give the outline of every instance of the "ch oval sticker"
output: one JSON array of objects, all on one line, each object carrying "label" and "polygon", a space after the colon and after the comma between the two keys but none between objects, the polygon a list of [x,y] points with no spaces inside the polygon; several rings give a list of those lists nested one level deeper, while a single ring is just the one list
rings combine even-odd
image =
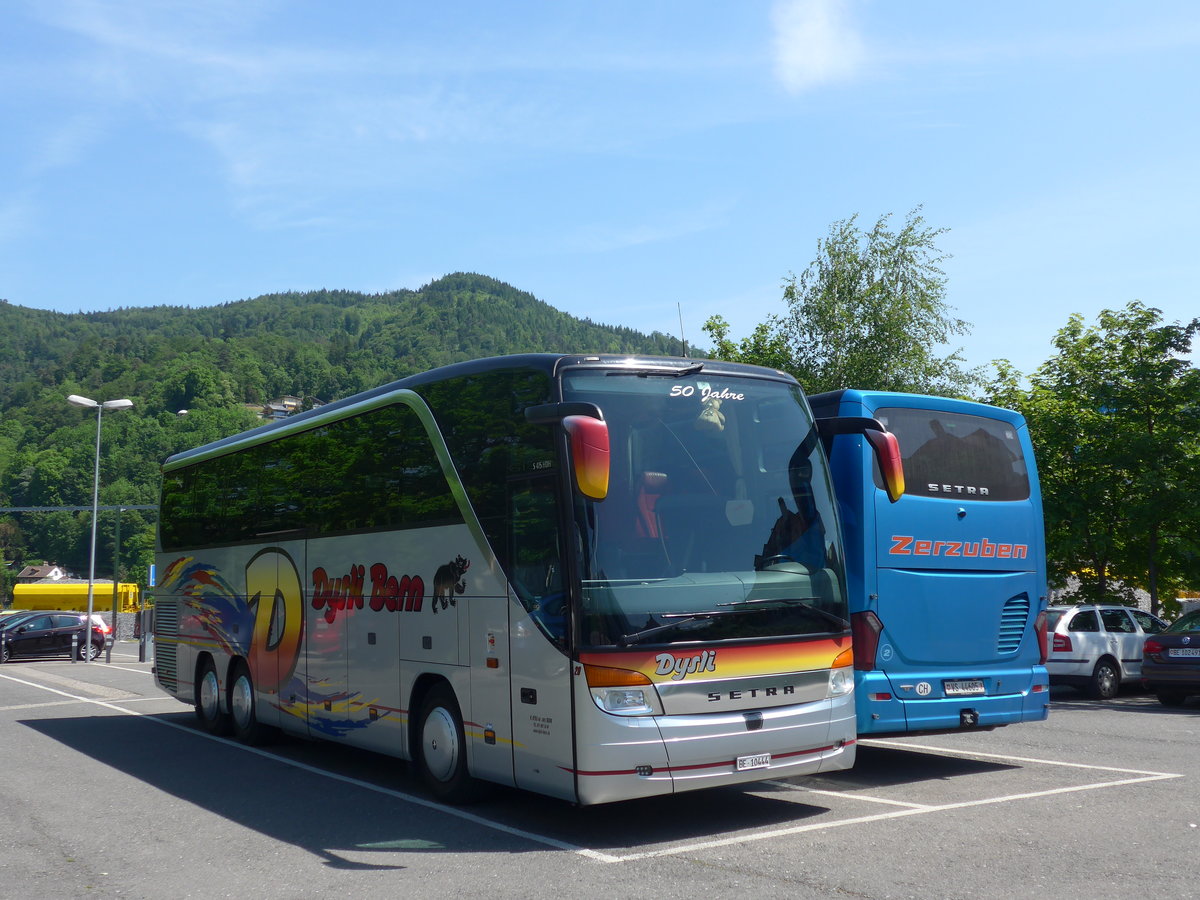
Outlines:
[{"label": "ch oval sticker", "polygon": [[916,684],[916,693],[922,697],[930,695],[932,691],[932,687],[930,683],[923,681]]}]

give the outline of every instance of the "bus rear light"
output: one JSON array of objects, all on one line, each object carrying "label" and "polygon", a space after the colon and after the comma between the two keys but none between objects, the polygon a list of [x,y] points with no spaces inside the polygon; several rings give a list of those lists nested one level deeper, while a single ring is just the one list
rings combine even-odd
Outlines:
[{"label": "bus rear light", "polygon": [[1039,683],[1040,684],[1034,684],[1032,688],[1032,693],[1040,693],[1048,691],[1048,685]]},{"label": "bus rear light", "polygon": [[879,640],[883,627],[882,623],[873,611],[851,614],[851,626],[853,643],[854,667],[860,671],[871,671],[876,668],[875,663]]},{"label": "bus rear light", "polygon": [[868,698],[873,701],[889,701],[893,699],[892,693],[882,692],[878,693],[868,694]]},{"label": "bus rear light", "polygon": [[1040,655],[1040,664],[1044,665],[1047,661],[1049,655],[1048,634],[1048,616],[1047,611],[1043,610],[1039,612],[1035,621],[1035,630],[1037,637]]}]

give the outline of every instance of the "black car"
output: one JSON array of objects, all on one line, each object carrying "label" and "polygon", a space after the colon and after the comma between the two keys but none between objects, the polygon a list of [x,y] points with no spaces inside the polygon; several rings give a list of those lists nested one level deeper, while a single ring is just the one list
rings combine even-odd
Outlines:
[{"label": "black car", "polygon": [[[81,660],[87,651],[89,659],[95,659],[103,650],[111,627],[99,616],[93,615],[90,628],[85,628],[86,614],[66,611],[36,611],[27,616],[13,617],[17,621],[5,622],[0,634],[0,662],[6,662],[15,657],[71,656],[73,637],[78,643],[77,653]],[[85,636],[85,631],[90,631],[90,641]]]},{"label": "black car", "polygon": [[1142,682],[1145,687],[1155,692],[1160,703],[1166,706],[1182,706],[1189,695],[1200,694],[1200,608],[1181,617],[1161,632],[1146,639],[1143,647]]}]

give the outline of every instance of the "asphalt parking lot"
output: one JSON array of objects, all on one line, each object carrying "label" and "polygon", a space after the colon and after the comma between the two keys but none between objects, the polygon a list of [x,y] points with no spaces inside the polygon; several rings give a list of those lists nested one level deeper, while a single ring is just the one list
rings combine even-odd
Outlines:
[{"label": "asphalt parking lot", "polygon": [[287,739],[255,750],[198,732],[190,708],[159,693],[134,644],[121,642],[109,664],[51,660],[11,663],[0,668],[0,746],[5,773],[0,821],[0,897],[81,896],[168,897],[383,895],[534,897],[699,896],[921,898],[1197,896],[1193,867],[1186,863],[1200,848],[1192,785],[1199,771],[1200,705],[1165,710],[1150,696],[1128,691],[1107,705],[1055,688],[1050,721],[992,731],[861,742],[857,767],[847,772],[583,809],[529,794],[499,788],[471,807],[450,808],[432,801],[400,761],[334,746]]}]

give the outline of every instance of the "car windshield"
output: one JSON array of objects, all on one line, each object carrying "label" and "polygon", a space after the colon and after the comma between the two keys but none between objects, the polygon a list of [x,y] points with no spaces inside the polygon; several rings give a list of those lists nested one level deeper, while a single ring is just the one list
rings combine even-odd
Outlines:
[{"label": "car windshield", "polygon": [[563,373],[564,400],[590,402],[599,407],[609,427],[611,462],[608,496],[600,503],[578,499],[583,571],[583,643],[595,647],[843,633],[848,627],[841,552],[830,484],[815,428],[798,387],[785,381],[704,373],[698,365],[675,375],[589,369]]},{"label": "car windshield", "polygon": [[1163,633],[1187,633],[1200,631],[1200,609],[1188,613],[1167,627]]}]

